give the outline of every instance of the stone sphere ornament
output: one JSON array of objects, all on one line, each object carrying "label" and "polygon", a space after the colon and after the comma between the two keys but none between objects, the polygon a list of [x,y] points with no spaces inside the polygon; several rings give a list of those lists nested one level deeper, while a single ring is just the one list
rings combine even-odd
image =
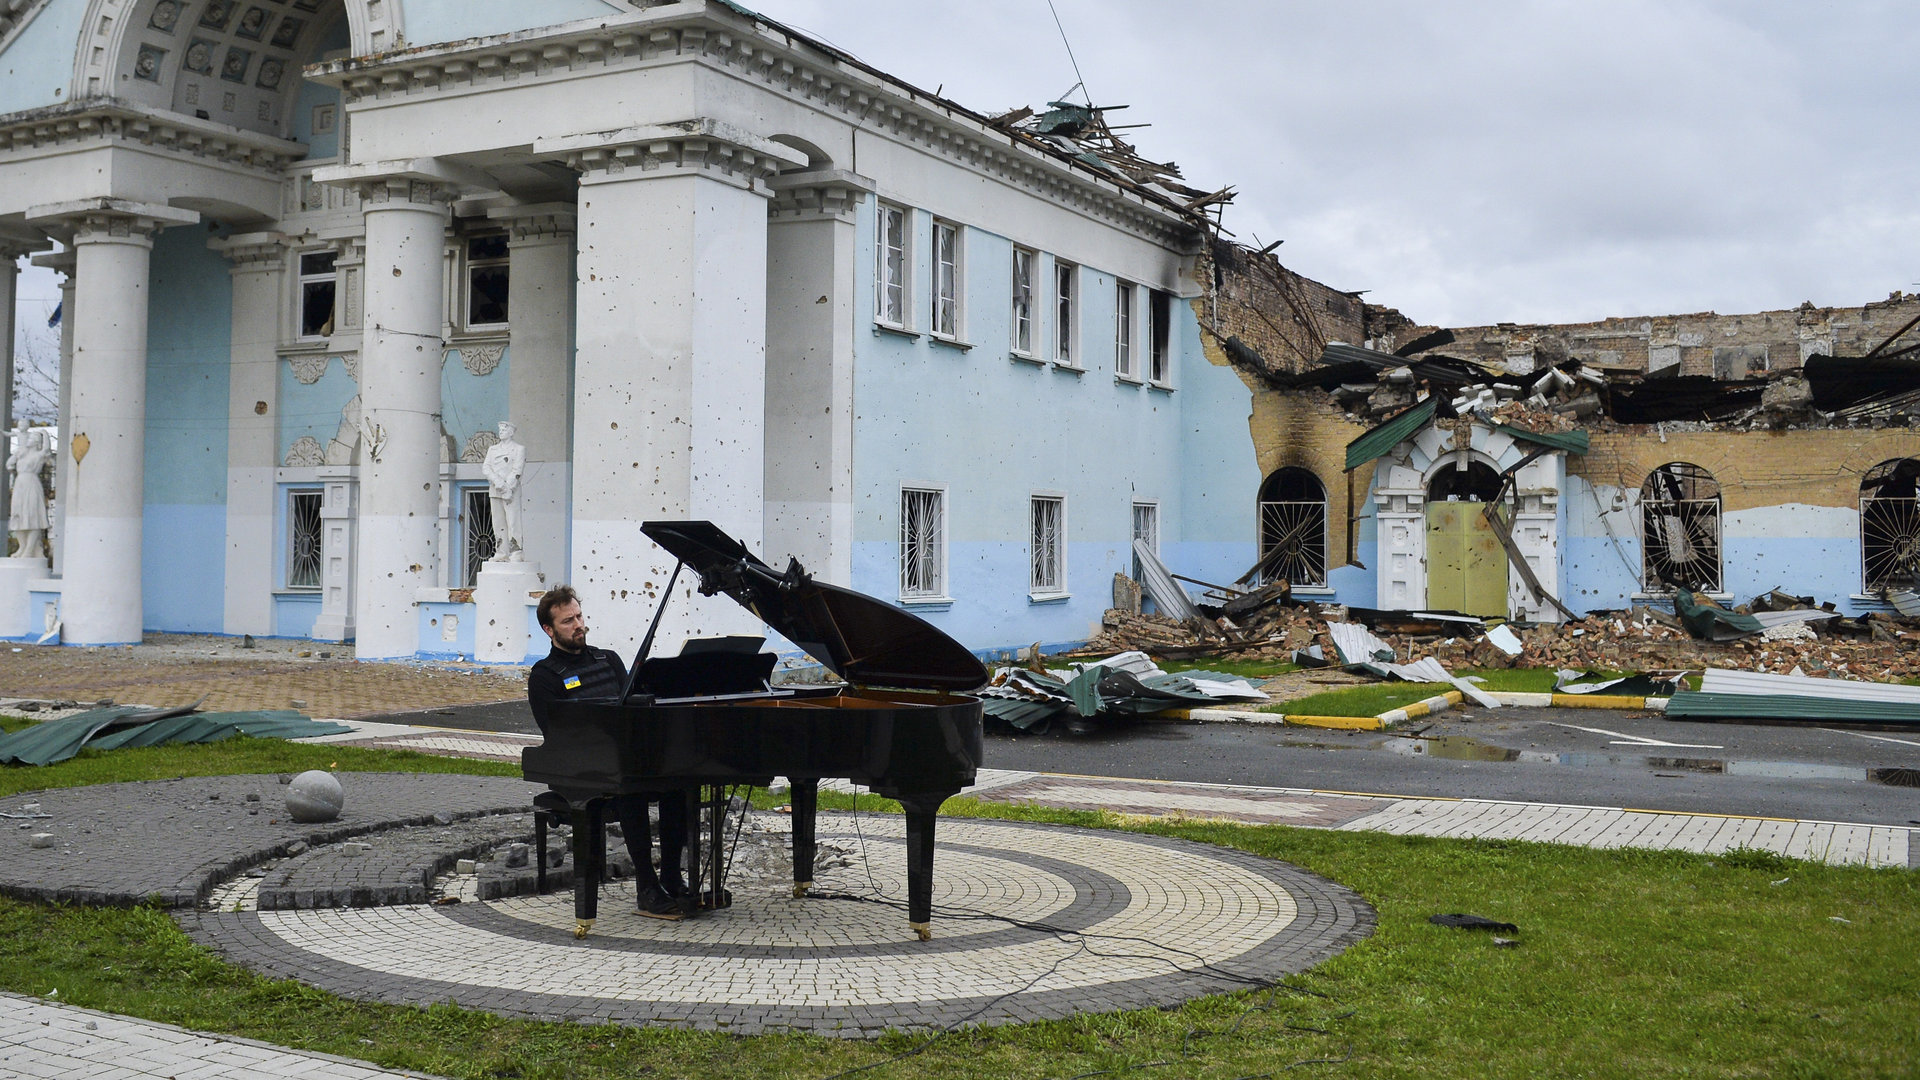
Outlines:
[{"label": "stone sphere ornament", "polygon": [[339,816],[344,803],[343,789],[335,776],[326,771],[311,770],[295,776],[288,786],[286,798],[287,809],[293,821],[299,823],[317,823],[333,821]]}]

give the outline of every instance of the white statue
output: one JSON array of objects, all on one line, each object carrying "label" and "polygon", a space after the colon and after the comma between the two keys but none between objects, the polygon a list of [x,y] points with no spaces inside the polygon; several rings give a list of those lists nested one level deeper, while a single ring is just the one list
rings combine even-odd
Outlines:
[{"label": "white statue", "polygon": [[495,550],[490,562],[518,562],[524,559],[521,527],[520,482],[526,460],[526,448],[515,440],[516,426],[510,422],[503,421],[498,424],[498,440],[489,448],[483,463],[483,472],[489,482],[489,492]]},{"label": "white statue", "polygon": [[7,466],[12,472],[12,496],[9,528],[17,543],[16,558],[47,558],[45,539],[49,524],[47,491],[44,476],[51,461],[45,430],[29,429],[20,435],[19,449],[8,457]]}]

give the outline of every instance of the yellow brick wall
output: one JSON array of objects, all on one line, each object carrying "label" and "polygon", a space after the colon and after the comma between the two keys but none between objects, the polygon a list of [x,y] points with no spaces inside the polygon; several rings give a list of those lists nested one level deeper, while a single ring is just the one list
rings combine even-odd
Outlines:
[{"label": "yellow brick wall", "polygon": [[1920,456],[1920,432],[1903,429],[1873,430],[1798,430],[1743,432],[1668,432],[1663,438],[1652,428],[1644,432],[1593,433],[1589,454],[1569,459],[1569,472],[1593,483],[1638,490],[1651,470],[1670,462],[1686,462],[1708,470],[1720,485],[1724,509],[1729,512],[1792,503],[1832,507],[1857,507],[1861,477],[1876,465],[1891,459]]}]

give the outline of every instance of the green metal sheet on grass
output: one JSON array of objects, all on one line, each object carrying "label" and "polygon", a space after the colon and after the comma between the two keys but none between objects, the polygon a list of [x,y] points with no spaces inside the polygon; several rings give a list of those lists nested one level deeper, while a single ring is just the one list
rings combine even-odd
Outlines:
[{"label": "green metal sheet on grass", "polygon": [[138,706],[105,706],[62,718],[43,721],[0,739],[0,762],[39,766],[57,763],[73,757],[82,746],[105,730],[139,724],[186,711]]},{"label": "green metal sheet on grass", "polygon": [[1349,443],[1346,449],[1346,470],[1350,471],[1383,456],[1404,440],[1423,428],[1433,418],[1438,402],[1437,398],[1431,397],[1375,427]]},{"label": "green metal sheet on grass", "polygon": [[1920,725],[1920,704],[1852,701],[1800,696],[1731,694],[1681,691],[1670,697],[1665,713],[1672,718],[1802,720],[1813,722],[1853,721]]},{"label": "green metal sheet on grass", "polygon": [[158,709],[135,706],[116,706],[97,709],[62,719],[45,721],[0,739],[0,762],[40,766],[72,759],[82,748],[109,749],[218,741],[236,735],[289,739],[348,733],[353,729],[338,723],[315,721],[294,710],[266,710],[187,714],[185,709]]}]

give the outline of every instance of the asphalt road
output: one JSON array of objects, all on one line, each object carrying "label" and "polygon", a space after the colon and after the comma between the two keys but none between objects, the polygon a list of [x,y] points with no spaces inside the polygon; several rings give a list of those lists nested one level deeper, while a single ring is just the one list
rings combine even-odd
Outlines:
[{"label": "asphalt road", "polygon": [[[1044,735],[988,734],[985,753],[987,767],[1102,776],[1319,789],[1407,796],[1474,798],[1920,826],[1920,732],[1669,721],[1660,715],[1584,709],[1506,709],[1445,713],[1391,732],[1350,732],[1278,726],[1147,721],[1075,735],[1059,729]],[[430,710],[369,719],[464,729],[533,733],[536,729],[523,701]]]}]

